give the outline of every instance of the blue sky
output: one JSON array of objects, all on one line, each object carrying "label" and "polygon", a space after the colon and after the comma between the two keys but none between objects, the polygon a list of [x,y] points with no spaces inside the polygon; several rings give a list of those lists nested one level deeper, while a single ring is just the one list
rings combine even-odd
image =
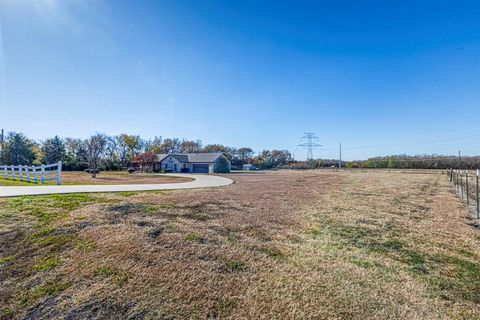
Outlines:
[{"label": "blue sky", "polygon": [[301,160],[306,152],[298,147],[303,131],[315,131],[324,147],[315,151],[315,157],[337,157],[338,142],[343,142],[345,159],[359,159],[371,156],[402,153],[415,154],[425,153],[456,154],[460,148],[467,155],[480,154],[480,2],[474,1],[146,1],[1,0],[0,5],[0,126],[9,131],[20,131],[35,139],[43,139],[52,135],[86,137],[94,132],[139,134],[146,138],[157,136],[200,139],[205,143],[220,143],[237,147],[250,146],[257,151],[268,148],[289,149]]}]

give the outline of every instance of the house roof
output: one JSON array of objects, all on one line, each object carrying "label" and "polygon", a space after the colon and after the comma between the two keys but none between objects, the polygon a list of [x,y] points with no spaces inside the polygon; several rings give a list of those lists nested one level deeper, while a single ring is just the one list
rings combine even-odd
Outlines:
[{"label": "house roof", "polygon": [[215,152],[217,153],[186,153],[178,154],[180,153],[166,154],[157,154],[157,162],[161,162],[169,156],[171,156],[178,160],[179,162],[184,163],[211,163],[224,154],[220,152]]}]

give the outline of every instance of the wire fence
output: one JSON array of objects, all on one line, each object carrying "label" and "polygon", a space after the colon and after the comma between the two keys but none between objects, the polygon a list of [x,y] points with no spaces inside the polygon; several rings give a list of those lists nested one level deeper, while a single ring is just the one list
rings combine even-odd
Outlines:
[{"label": "wire fence", "polygon": [[448,172],[450,182],[454,187],[456,191],[459,195],[463,201],[465,201],[468,207],[474,208],[477,219],[480,219],[480,195],[479,197],[480,189],[479,181],[480,177],[480,170],[472,171],[474,170],[468,170],[450,169]]}]

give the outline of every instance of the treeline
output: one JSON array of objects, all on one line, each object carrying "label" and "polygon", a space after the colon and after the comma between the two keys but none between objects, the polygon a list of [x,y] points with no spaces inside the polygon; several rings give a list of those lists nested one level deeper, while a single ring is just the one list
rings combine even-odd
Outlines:
[{"label": "treeline", "polygon": [[[411,156],[403,154],[401,155],[395,155],[380,157],[373,157],[366,160],[346,161],[342,161],[342,168],[373,168],[410,169],[446,169],[453,168],[468,169],[472,170],[480,168],[480,156],[470,156],[460,158],[456,156],[436,155],[419,155]],[[285,169],[315,169],[337,167],[340,165],[338,159],[317,159],[308,161],[294,161],[279,167]]]},{"label": "treeline", "polygon": [[293,160],[291,154],[284,150],[265,150],[257,154],[249,147],[236,148],[217,144],[202,145],[201,140],[189,140],[185,139],[156,137],[152,139],[143,139],[137,135],[122,134],[115,136],[110,136],[102,133],[98,133],[86,139],[72,138],[61,138],[57,136],[41,141],[30,139],[21,133],[9,132],[6,136],[0,156],[0,165],[34,165],[47,164],[62,161],[65,170],[83,170],[89,168],[96,168],[104,170],[126,170],[134,161],[141,162],[154,162],[155,154],[164,153],[223,152],[232,163],[232,167],[240,169],[243,164],[251,163],[262,169],[274,168],[288,164]]},{"label": "treeline", "polygon": [[[281,168],[286,169],[296,169],[300,170],[309,169],[316,169],[325,168],[338,167],[339,163],[339,161],[335,159],[315,159],[317,160],[301,161],[293,161],[288,164],[281,166]],[[342,162],[342,167],[346,166],[347,162],[343,161]]]},{"label": "treeline", "polygon": [[366,160],[352,161],[347,162],[346,167],[349,168],[387,168],[410,169],[447,169],[451,168],[468,169],[476,169],[480,168],[480,156],[466,157],[461,157],[441,155],[422,155],[410,156],[404,154],[400,155],[396,155],[381,157],[374,157]]}]

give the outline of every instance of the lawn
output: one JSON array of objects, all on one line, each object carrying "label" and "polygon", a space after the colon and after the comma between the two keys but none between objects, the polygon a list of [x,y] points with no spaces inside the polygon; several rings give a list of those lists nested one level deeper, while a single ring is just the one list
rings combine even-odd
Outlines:
[{"label": "lawn", "polygon": [[[126,172],[111,172],[105,171],[98,174],[96,178],[92,178],[91,175],[83,172],[64,171],[62,174],[62,185],[83,185],[87,184],[100,185],[131,184],[153,184],[172,183],[193,181],[193,179],[182,177],[175,177],[156,174],[144,174],[138,173],[134,174],[130,174]],[[4,179],[0,174],[0,186],[30,186],[41,185],[43,184],[38,184],[16,180]],[[45,184],[52,185],[56,185],[56,181],[49,181]]]},{"label": "lawn", "polygon": [[42,319],[98,317],[115,319],[252,318],[329,318],[460,319],[480,317],[480,232],[469,217],[469,213],[453,192],[446,175],[379,171],[357,172],[304,171],[280,171],[265,173],[229,175],[236,183],[223,188],[158,192],[141,192],[37,196],[0,199],[0,304],[2,317],[6,319],[38,318]]}]

